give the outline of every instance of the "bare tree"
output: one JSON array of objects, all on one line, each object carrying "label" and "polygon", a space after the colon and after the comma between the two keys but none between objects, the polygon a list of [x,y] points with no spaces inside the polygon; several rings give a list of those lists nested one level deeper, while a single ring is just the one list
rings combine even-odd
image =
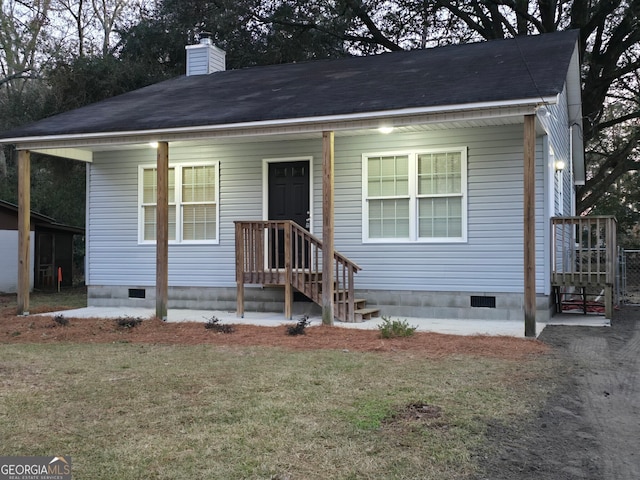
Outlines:
[{"label": "bare tree", "polygon": [[114,53],[114,45],[118,44],[119,38],[116,32],[123,24],[136,23],[140,20],[142,13],[153,9],[144,0],[51,0],[51,10],[56,14],[56,21],[52,22],[50,30],[52,36],[58,40],[62,54],[66,52],[75,56],[82,57],[86,55],[100,55],[105,56]]},{"label": "bare tree", "polygon": [[73,26],[73,34],[74,40],[71,41],[70,50],[74,50],[74,44],[76,41],[75,50],[80,58],[86,54],[86,43],[92,40],[86,38],[91,32],[95,17],[90,4],[85,0],[56,0],[54,7],[59,15],[60,23],[58,27],[61,31],[64,29],[63,21],[65,17],[70,16],[70,22]]},{"label": "bare tree", "polygon": [[126,6],[129,2],[126,0],[92,0],[93,11],[100,26],[103,38],[102,45],[102,55],[105,56],[110,53],[111,38],[116,24],[120,19]]},{"label": "bare tree", "polygon": [[20,93],[28,80],[37,76],[37,67],[44,37],[51,0],[0,0],[0,86],[10,93]]}]

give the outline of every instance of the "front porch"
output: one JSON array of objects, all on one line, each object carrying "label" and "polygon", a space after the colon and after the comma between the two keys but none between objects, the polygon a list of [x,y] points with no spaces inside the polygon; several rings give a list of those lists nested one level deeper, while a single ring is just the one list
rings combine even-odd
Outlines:
[{"label": "front porch", "polygon": [[[260,201],[258,175],[252,176],[243,193],[252,199],[253,208],[231,210],[226,198],[221,200],[226,210],[218,247],[212,247],[218,263],[215,269],[209,265],[206,273],[224,272],[226,276],[215,285],[203,285],[201,272],[191,263],[189,268],[180,266],[182,283],[168,286],[169,243],[168,198],[169,142],[158,142],[155,173],[157,187],[155,194],[156,215],[154,244],[144,245],[139,242],[135,250],[149,254],[144,263],[145,268],[151,265],[151,252],[155,257],[155,285],[150,275],[130,275],[134,280],[117,284],[95,281],[106,277],[95,275],[90,285],[96,305],[106,298],[112,302],[139,303],[138,293],[146,294],[147,301],[156,303],[156,316],[167,319],[167,308],[184,308],[182,297],[176,300],[176,290],[189,288],[191,297],[206,289],[206,299],[220,308],[236,308],[239,315],[244,315],[245,303],[258,288],[247,289],[245,298],[245,285],[268,286],[285,295],[276,300],[278,308],[284,303],[285,318],[292,318],[292,295],[297,289],[322,307],[324,324],[336,318],[344,322],[355,322],[378,313],[364,310],[364,298],[384,311],[408,318],[425,315],[435,318],[457,318],[462,315],[492,319],[504,310],[508,319],[522,319],[523,305],[525,314],[525,330],[529,336],[535,335],[536,313],[540,313],[535,290],[535,222],[534,210],[535,172],[531,172],[535,154],[535,117],[529,114],[525,119],[525,200],[525,214],[524,306],[521,292],[509,292],[461,283],[473,277],[467,274],[468,260],[484,253],[482,244],[469,249],[462,243],[427,248],[419,243],[397,245],[392,242],[364,245],[359,228],[349,228],[351,237],[345,242],[345,220],[339,217],[338,240],[353,246],[357,241],[359,262],[366,267],[367,282],[361,281],[360,292],[353,283],[361,266],[334,250],[334,173],[333,132],[323,132],[321,151],[315,138],[302,145],[304,153],[315,147],[314,158],[323,157],[316,171],[316,199],[322,199],[312,206],[312,216],[322,221],[311,222],[318,237],[288,221],[246,220],[260,217],[259,205],[264,207],[263,218],[272,218]],[[129,255],[136,238],[131,234],[121,245],[109,244],[109,252],[100,258],[122,266],[126,272],[137,270],[140,255]],[[232,165],[245,182],[249,166],[255,174],[260,166],[254,157],[239,154],[239,141],[229,141],[229,152],[216,151],[224,165]],[[498,309],[469,308],[469,299],[476,296],[497,298]],[[117,161],[125,169],[134,170],[128,163],[101,153],[92,167],[93,171]],[[340,183],[341,192],[357,192],[362,180],[359,173]],[[200,248],[191,246],[179,247],[171,245],[173,265],[186,258],[183,252]],[[398,133],[400,139],[419,143],[414,149],[435,142],[413,134]],[[261,148],[259,158],[265,171],[266,158],[285,158],[278,143],[267,156]],[[343,157],[342,168],[350,161],[350,168],[362,168],[362,158]],[[177,145],[173,151],[179,165],[190,146]],[[359,212],[361,197],[348,199],[350,211]],[[380,139],[368,136],[365,143],[382,148],[386,143]],[[385,262],[392,262],[397,276],[388,278]],[[243,164],[228,162],[229,154],[246,159]],[[29,151],[21,151],[21,162],[26,166],[29,161]],[[516,155],[509,163],[517,169],[523,161]],[[519,210],[512,223],[518,225],[523,221]],[[136,150],[132,154],[136,157],[152,158]],[[450,285],[438,288],[450,274]],[[19,304],[28,306],[28,292]],[[24,181],[21,189],[27,197],[28,187]],[[109,192],[114,198],[125,198],[115,192]],[[120,206],[133,212],[130,203]],[[138,160],[140,164],[150,165],[149,160]],[[514,143],[513,149],[520,149],[519,141]],[[224,179],[235,180],[230,172]],[[517,245],[518,255],[523,246]],[[220,300],[219,289],[225,297]],[[92,258],[98,258],[94,249]]]}]

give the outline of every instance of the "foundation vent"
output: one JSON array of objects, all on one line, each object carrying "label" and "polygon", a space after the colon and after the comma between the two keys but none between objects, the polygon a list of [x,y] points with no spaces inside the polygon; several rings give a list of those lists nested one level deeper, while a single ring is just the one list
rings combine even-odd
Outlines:
[{"label": "foundation vent", "polygon": [[470,301],[471,307],[496,308],[496,300],[495,296],[471,296]]},{"label": "foundation vent", "polygon": [[128,294],[129,298],[145,299],[146,297],[146,290],[144,289],[137,289],[133,288],[135,289],[130,289],[128,290]]}]

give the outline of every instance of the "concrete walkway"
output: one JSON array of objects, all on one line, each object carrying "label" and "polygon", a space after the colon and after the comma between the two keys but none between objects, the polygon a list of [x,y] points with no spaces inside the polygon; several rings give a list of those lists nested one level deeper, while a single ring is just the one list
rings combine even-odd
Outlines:
[{"label": "concrete walkway", "polygon": [[[423,331],[459,335],[482,335],[524,337],[524,321],[447,319],[435,319],[404,317],[391,317],[392,320],[406,321],[411,326],[416,326],[418,331]],[[237,317],[235,311],[169,309],[168,314],[168,322],[182,322],[186,321],[205,322],[215,316],[223,324],[245,324],[275,327],[296,322],[301,316],[294,316],[293,320],[287,320],[282,313],[246,312],[244,318]],[[148,319],[154,316],[156,310],[149,308],[119,307],[87,307],[78,309],[44,314],[50,316],[61,315],[68,318],[117,318],[128,317]],[[554,317],[548,323],[537,323],[536,334],[540,334],[546,325],[599,326],[610,326],[610,322],[602,316],[588,315],[563,314]],[[335,325],[346,328],[377,329],[382,322],[382,318],[377,318],[358,323],[350,323],[336,322]],[[321,317],[309,317],[311,325],[321,325]]]}]

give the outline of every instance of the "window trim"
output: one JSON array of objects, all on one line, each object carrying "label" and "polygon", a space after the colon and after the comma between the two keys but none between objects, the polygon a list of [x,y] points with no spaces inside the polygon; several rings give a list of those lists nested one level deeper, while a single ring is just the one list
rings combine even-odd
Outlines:
[{"label": "window trim", "polygon": [[[220,245],[220,161],[198,161],[179,163],[169,165],[169,169],[174,169],[175,189],[174,202],[170,202],[170,205],[175,205],[176,211],[176,236],[175,240],[170,240],[168,244],[175,245]],[[216,183],[216,192],[214,201],[216,208],[216,240],[183,240],[183,208],[185,204],[182,201],[182,176],[184,167],[206,167],[211,166],[215,167]],[[140,164],[138,168],[138,244],[143,245],[155,245],[157,240],[144,240],[144,223],[143,206],[148,204],[143,203],[144,193],[144,171],[150,169],[157,169],[157,164]],[[191,205],[194,204],[190,202],[185,205]]]},{"label": "window trim", "polygon": [[[374,244],[438,243],[466,243],[468,239],[468,157],[467,153],[468,147],[452,147],[368,152],[362,154],[362,242]],[[409,184],[409,237],[401,238],[369,238],[369,214],[368,201],[372,198],[376,199],[393,197],[368,197],[368,158],[381,156],[408,156]],[[430,195],[418,194],[418,157],[423,154],[452,153],[461,154],[461,193],[453,195]],[[453,197],[462,197],[461,237],[418,237],[418,203],[420,198]]]}]

